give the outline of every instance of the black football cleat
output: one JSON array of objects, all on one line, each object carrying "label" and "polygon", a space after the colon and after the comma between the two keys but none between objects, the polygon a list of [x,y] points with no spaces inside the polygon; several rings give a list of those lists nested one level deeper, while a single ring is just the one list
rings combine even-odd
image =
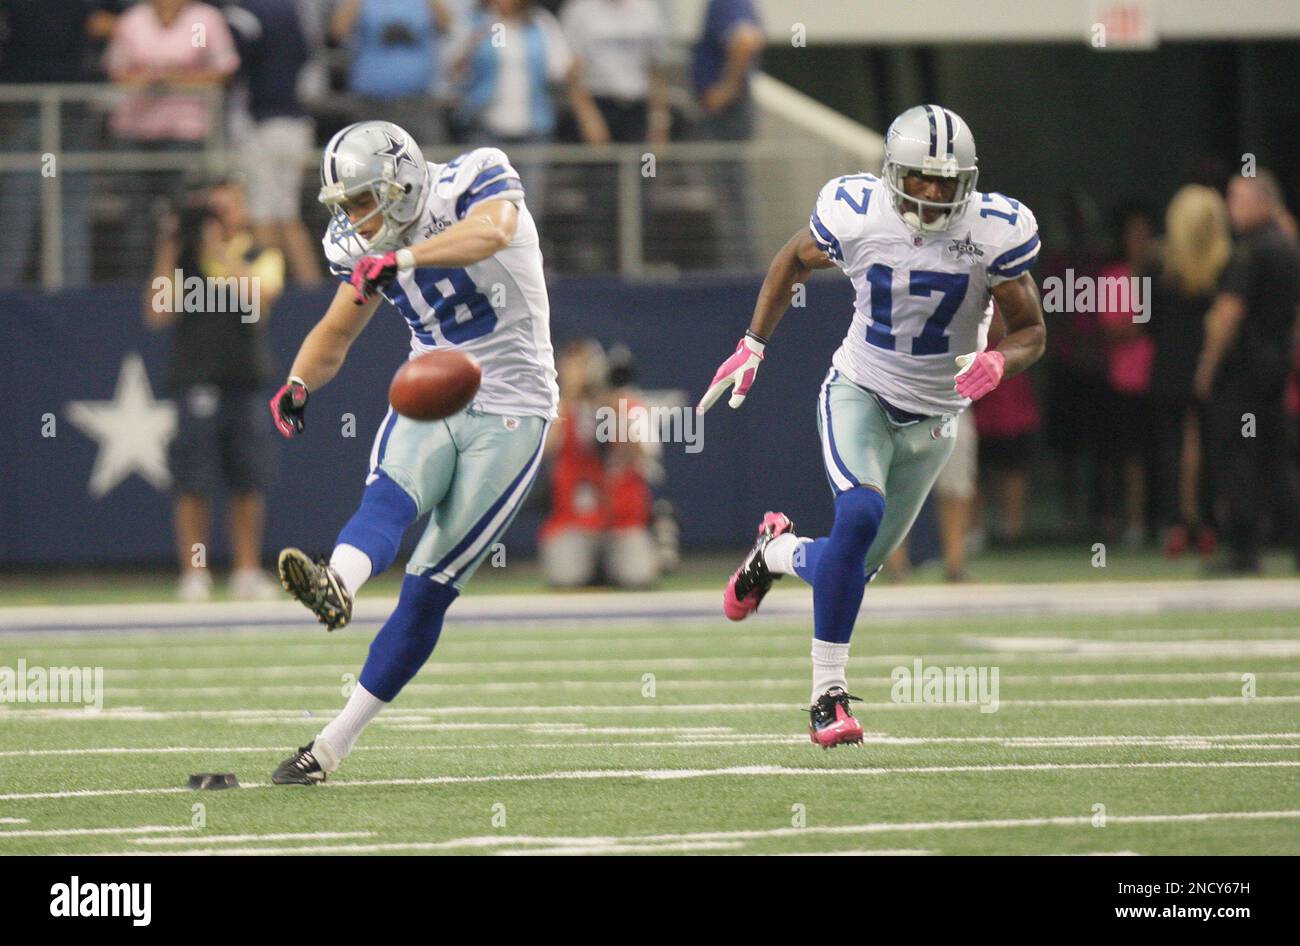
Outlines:
[{"label": "black football cleat", "polygon": [[767,512],[760,523],[755,543],[741,565],[731,576],[724,591],[724,612],[729,619],[735,621],[742,620],[755,611],[774,582],[783,575],[770,573],[763,557],[763,552],[770,541],[777,536],[794,531],[794,524],[785,514],[777,512]]},{"label": "black football cleat", "polygon": [[832,687],[819,697],[811,707],[809,733],[811,741],[824,749],[828,749],[840,744],[862,744],[864,733],[862,725],[852,714],[849,708],[849,701],[860,701],[860,698],[847,694],[841,687]]},{"label": "black football cleat", "polygon": [[301,785],[314,785],[326,781],[326,774],[312,752],[314,741],[307,746],[299,748],[294,755],[280,763],[272,777],[272,783],[282,785],[296,784]]},{"label": "black football cleat", "polygon": [[331,631],[347,626],[352,616],[353,600],[335,571],[323,557],[315,561],[297,548],[285,548],[280,554],[278,562],[280,581],[285,590],[309,609]]}]

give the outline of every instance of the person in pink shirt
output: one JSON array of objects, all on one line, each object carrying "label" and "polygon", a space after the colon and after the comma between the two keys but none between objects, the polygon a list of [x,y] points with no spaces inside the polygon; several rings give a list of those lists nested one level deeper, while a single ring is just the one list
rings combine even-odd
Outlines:
[{"label": "person in pink shirt", "polygon": [[[214,130],[213,122],[220,120],[203,94],[205,90],[221,88],[241,63],[231,33],[221,12],[209,4],[187,0],[146,0],[130,8],[117,19],[103,58],[104,69],[115,84],[128,92],[112,113],[110,127],[116,149],[127,151],[171,152],[197,150]],[[112,188],[126,197],[132,210],[126,216],[122,234],[122,257],[137,268],[147,267],[152,222],[159,214],[152,205],[159,197],[173,197],[183,175],[176,171],[122,174]]]},{"label": "person in pink shirt", "polygon": [[1155,230],[1152,218],[1145,210],[1131,209],[1124,214],[1120,231],[1123,259],[1101,268],[1096,296],[1107,357],[1107,380],[1111,395],[1103,417],[1112,451],[1109,463],[1104,464],[1107,500],[1105,520],[1113,523],[1116,515],[1117,482],[1122,483],[1124,526],[1122,535],[1125,545],[1140,545],[1146,538],[1147,475],[1151,420],[1149,394],[1155,346],[1143,327],[1150,314],[1150,278],[1156,249]]}]

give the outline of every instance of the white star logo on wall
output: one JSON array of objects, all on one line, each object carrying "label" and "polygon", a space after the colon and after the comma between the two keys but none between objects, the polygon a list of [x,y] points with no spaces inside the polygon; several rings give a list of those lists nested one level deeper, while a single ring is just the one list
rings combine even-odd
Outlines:
[{"label": "white star logo on wall", "polygon": [[131,475],[137,473],[158,490],[167,490],[172,482],[167,460],[168,446],[176,431],[176,407],[170,400],[155,400],[143,361],[139,353],[131,352],[123,359],[112,401],[75,401],[66,403],[64,413],[68,420],[99,446],[88,487],[90,494],[99,500]]}]

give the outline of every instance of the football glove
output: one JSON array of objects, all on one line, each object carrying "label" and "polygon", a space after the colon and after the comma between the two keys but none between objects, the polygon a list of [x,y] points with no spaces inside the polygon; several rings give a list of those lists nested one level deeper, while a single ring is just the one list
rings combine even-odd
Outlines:
[{"label": "football glove", "polygon": [[955,376],[954,388],[959,394],[973,401],[980,399],[997,387],[1003,376],[1005,368],[1005,357],[995,349],[986,351],[958,356],[956,360],[959,370]]},{"label": "football glove", "polygon": [[303,432],[305,424],[304,415],[309,393],[307,386],[300,378],[290,377],[268,402],[276,429],[287,439]]},{"label": "football glove", "polygon": [[734,409],[739,408],[744,401],[755,379],[758,368],[764,358],[765,342],[748,332],[739,342],[735,351],[718,369],[696,410],[697,414],[703,415],[722,395],[728,387],[734,387],[728,405]]},{"label": "football glove", "polygon": [[354,304],[361,305],[368,301],[379,291],[391,284],[399,271],[399,263],[396,252],[388,252],[381,255],[365,255],[354,266],[350,281],[355,293]]}]

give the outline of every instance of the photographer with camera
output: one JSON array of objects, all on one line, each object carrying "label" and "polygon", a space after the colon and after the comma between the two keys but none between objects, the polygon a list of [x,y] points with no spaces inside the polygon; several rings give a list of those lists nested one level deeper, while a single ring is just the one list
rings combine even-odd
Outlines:
[{"label": "photographer with camera", "polygon": [[161,220],[152,278],[144,303],[146,322],[153,329],[175,328],[169,384],[178,405],[177,431],[169,455],[175,499],[174,520],[181,575],[177,596],[186,601],[207,600],[212,584],[206,555],[213,495],[224,485],[229,497],[227,513],[232,553],[231,596],[242,599],[264,599],[275,595],[277,586],[260,568],[265,492],[276,456],[273,434],[264,421],[264,388],[275,374],[265,328],[270,309],[283,290],[285,263],[280,251],[259,246],[250,234],[245,193],[240,185],[226,180],[189,195],[179,215],[169,214]]}]

